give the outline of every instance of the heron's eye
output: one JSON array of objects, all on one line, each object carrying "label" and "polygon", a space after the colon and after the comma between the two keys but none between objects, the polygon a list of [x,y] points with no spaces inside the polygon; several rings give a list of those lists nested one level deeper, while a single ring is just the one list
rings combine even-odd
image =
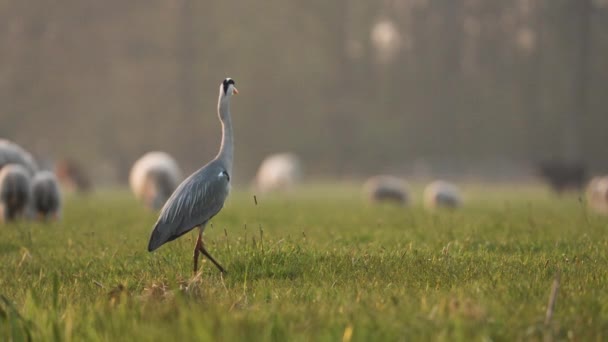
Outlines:
[{"label": "heron's eye", "polygon": [[228,173],[226,172],[228,171],[222,170],[224,171],[220,172],[218,176],[221,177],[226,177],[228,181],[230,181],[230,177]]}]

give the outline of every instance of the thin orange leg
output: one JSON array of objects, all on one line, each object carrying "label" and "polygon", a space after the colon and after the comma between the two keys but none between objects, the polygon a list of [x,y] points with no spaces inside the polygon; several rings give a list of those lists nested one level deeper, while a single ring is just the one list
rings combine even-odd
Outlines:
[{"label": "thin orange leg", "polygon": [[202,229],[199,228],[199,234],[196,243],[194,251],[194,259],[193,257],[194,268],[193,270],[195,274],[196,274],[198,267],[198,261],[199,253],[201,253],[205,256],[219,269],[221,273],[227,273],[223,267],[214,259],[204,247],[204,243],[202,239]]},{"label": "thin orange leg", "polygon": [[214,263],[215,266],[219,269],[221,273],[227,273],[223,267],[211,256],[205,248],[204,245],[204,244],[201,239],[200,249],[199,249],[201,253]]}]

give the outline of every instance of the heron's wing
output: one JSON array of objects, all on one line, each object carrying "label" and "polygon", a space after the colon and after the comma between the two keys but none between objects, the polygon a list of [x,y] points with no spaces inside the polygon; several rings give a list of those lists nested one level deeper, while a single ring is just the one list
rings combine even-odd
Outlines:
[{"label": "heron's wing", "polygon": [[148,250],[152,251],[169,241],[173,240],[191,230],[195,227],[205,223],[220,211],[228,194],[229,184],[229,176],[223,169],[211,166],[202,169],[190,176],[180,184],[164,206],[150,238]]}]

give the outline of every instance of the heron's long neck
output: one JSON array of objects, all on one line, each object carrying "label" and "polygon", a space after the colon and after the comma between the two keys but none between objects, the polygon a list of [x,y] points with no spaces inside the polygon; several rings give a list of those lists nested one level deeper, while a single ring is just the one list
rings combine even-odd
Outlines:
[{"label": "heron's long neck", "polygon": [[230,176],[232,175],[233,153],[233,131],[230,112],[230,106],[228,98],[221,98],[218,104],[218,112],[222,126],[222,137],[220,149],[218,154],[217,159],[223,162]]}]

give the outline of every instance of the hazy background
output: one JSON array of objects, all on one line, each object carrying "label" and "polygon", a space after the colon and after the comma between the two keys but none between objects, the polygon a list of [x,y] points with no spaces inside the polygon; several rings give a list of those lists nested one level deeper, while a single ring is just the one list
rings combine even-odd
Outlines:
[{"label": "hazy background", "polygon": [[608,170],[608,0],[413,0],[377,1],[363,0],[303,0],[231,1],[176,0],[35,1],[8,0],[0,2],[0,136],[15,140],[43,160],[70,157],[80,160],[102,182],[125,182],[133,161],[146,151],[159,149],[172,153],[188,173],[216,155],[221,129],[215,112],[219,85],[226,75],[235,79],[241,94],[234,99],[232,107],[236,138],[236,181],[247,183],[265,154],[292,150],[302,156],[309,177],[335,178],[358,177],[385,171],[405,175],[444,175],[503,179],[529,176],[535,162],[553,157],[584,160],[594,173]]}]

